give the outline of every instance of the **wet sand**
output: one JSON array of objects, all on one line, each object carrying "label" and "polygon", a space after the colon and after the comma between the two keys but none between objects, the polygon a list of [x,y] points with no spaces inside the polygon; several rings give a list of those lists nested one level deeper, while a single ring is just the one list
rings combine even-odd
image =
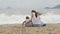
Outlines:
[{"label": "wet sand", "polygon": [[44,27],[22,27],[21,24],[11,24],[9,25],[0,25],[0,34],[60,34],[60,24],[48,24]]}]

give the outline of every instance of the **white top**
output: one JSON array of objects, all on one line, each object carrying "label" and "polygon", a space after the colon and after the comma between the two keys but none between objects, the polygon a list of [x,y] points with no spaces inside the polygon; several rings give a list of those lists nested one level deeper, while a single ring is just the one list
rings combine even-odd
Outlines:
[{"label": "white top", "polygon": [[39,16],[37,17],[33,16],[32,21],[33,24],[41,24],[41,21]]}]

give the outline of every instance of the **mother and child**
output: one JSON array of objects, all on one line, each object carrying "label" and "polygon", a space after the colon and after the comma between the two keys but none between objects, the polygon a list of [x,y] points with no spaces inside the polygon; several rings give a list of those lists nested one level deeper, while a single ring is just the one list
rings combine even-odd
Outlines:
[{"label": "mother and child", "polygon": [[31,18],[28,16],[26,16],[26,20],[22,23],[22,26],[27,27],[37,27],[41,26],[45,26],[47,25],[43,22],[41,20],[40,15],[42,14],[38,14],[40,13],[35,11],[35,10],[32,10],[31,13]]}]

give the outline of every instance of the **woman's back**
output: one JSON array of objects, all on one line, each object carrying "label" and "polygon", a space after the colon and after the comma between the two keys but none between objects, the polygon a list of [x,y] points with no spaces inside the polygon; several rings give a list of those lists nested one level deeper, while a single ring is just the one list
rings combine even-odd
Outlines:
[{"label": "woman's back", "polygon": [[40,20],[40,19],[39,15],[36,19],[36,17],[34,17],[32,19],[33,26],[36,26],[34,27],[39,26],[37,27],[42,26],[46,26],[46,24]]},{"label": "woman's back", "polygon": [[33,16],[32,20],[33,24],[41,24],[40,21],[41,23],[39,15],[38,17]]}]

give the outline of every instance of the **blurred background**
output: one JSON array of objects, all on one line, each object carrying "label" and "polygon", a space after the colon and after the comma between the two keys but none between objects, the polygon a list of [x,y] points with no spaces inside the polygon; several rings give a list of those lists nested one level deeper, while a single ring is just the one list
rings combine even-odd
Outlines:
[{"label": "blurred background", "polygon": [[51,24],[49,23],[53,24],[60,23],[60,0],[0,0],[0,24],[20,24],[24,21],[26,16],[29,15],[27,16],[31,16],[31,11],[33,10],[35,10],[43,15],[40,16],[42,21],[48,24]]}]

